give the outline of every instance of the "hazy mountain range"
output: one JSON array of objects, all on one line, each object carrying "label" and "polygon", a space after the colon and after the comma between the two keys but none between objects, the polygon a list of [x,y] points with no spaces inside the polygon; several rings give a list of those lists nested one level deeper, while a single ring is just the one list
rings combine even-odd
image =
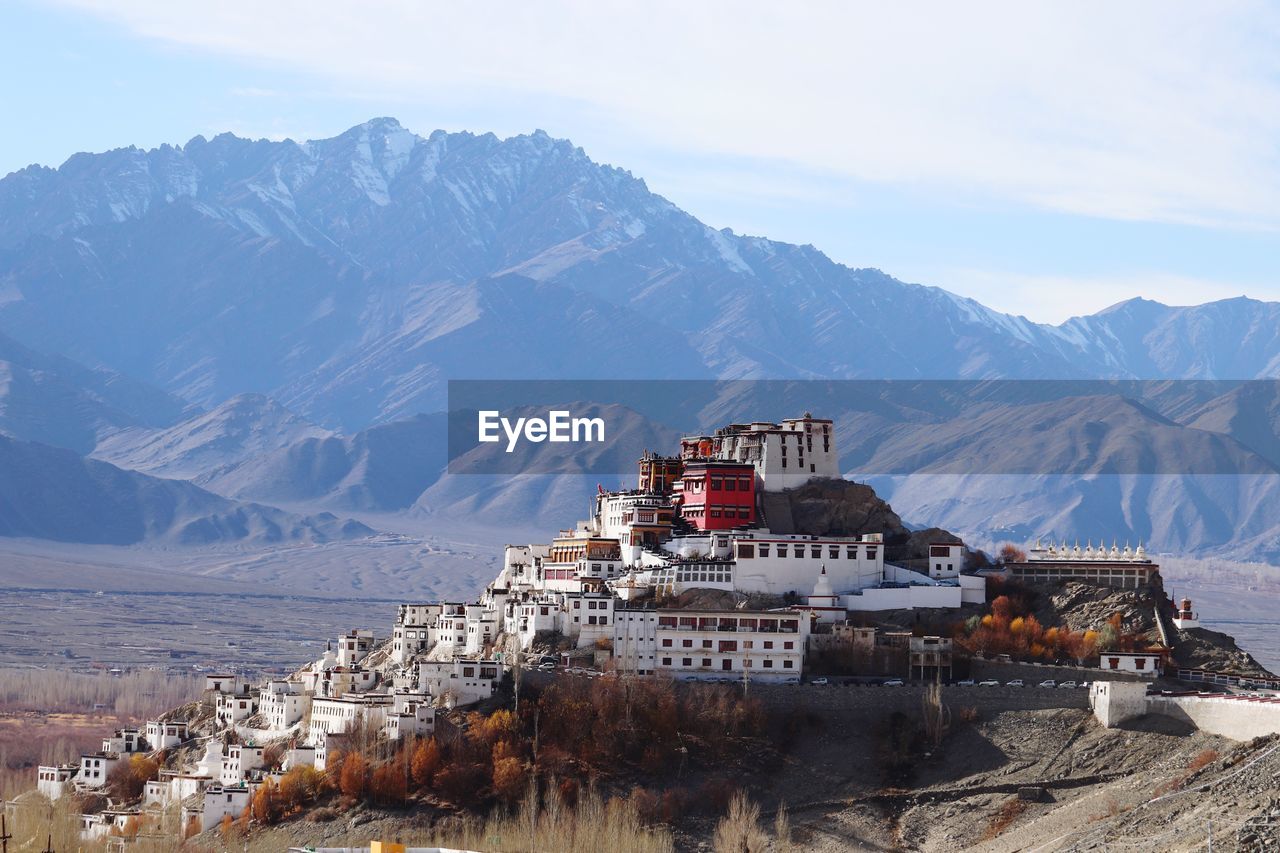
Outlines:
[{"label": "hazy mountain range", "polygon": [[[498,523],[503,513],[582,512],[582,484],[442,477],[444,384],[448,378],[565,378],[1243,379],[1280,376],[1280,305],[1241,298],[1185,308],[1136,299],[1054,326],[1004,314],[938,288],[900,282],[879,270],[841,267],[816,249],[712,229],[663,199],[626,171],[594,163],[581,149],[540,132],[508,139],[464,133],[416,136],[391,119],[376,119],[331,139],[299,143],[196,137],[184,146],[75,155],[58,169],[33,166],[0,179],[0,432],[86,454],[147,477],[177,478],[236,501],[442,515],[483,509]],[[1280,460],[1277,400],[1264,387],[1243,385],[1191,400],[1182,390],[1090,411],[1068,401],[1028,400],[1040,420],[1078,419],[1075,443],[1045,447],[1013,417],[963,404],[836,412],[850,471],[882,475],[907,461],[953,479],[948,488],[880,479],[906,521],[965,531],[1059,532],[1087,524],[1180,549],[1275,556],[1280,519],[1268,473]],[[1256,480],[1206,488],[1184,480],[1153,489],[1095,486],[1118,458],[1178,459],[1192,451]],[[1074,475],[1051,487],[1028,474],[1017,488],[955,475],[947,466],[958,445],[995,454],[1051,454]],[[66,519],[50,518],[27,531],[63,529]],[[1001,503],[1019,519],[995,520]],[[1102,431],[1112,443],[1080,443]],[[73,487],[49,478],[52,492]]]}]

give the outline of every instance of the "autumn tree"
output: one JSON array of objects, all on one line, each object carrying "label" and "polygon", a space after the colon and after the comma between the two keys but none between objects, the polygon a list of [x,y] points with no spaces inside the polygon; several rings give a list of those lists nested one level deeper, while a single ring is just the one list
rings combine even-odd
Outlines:
[{"label": "autumn tree", "polygon": [[429,787],[437,770],[440,766],[442,757],[440,748],[435,737],[420,740],[413,753],[410,768],[412,778],[415,785],[420,789]]},{"label": "autumn tree", "polygon": [[283,814],[283,805],[275,783],[268,777],[259,787],[253,797],[250,808],[252,819],[260,824],[270,825],[278,822]]},{"label": "autumn tree", "polygon": [[321,773],[310,766],[296,766],[284,774],[279,783],[278,794],[281,806],[285,812],[292,812],[312,803],[317,799],[323,787],[324,779]]},{"label": "autumn tree", "polygon": [[368,762],[360,752],[352,752],[344,757],[340,775],[339,788],[343,795],[356,800],[362,799],[367,786],[368,776]]},{"label": "autumn tree", "polygon": [[403,805],[406,797],[407,789],[404,768],[399,762],[389,762],[377,767],[372,773],[369,785],[369,796],[373,803],[386,807]]},{"label": "autumn tree", "polygon": [[1026,552],[1022,549],[1011,543],[1004,543],[998,551],[996,560],[997,564],[1001,564],[1019,562],[1025,562],[1027,558]]},{"label": "autumn tree", "polygon": [[522,796],[526,788],[526,769],[524,763],[518,758],[510,755],[497,759],[493,764],[492,777],[492,785],[495,796],[507,804],[513,804]]},{"label": "autumn tree", "polygon": [[145,788],[146,782],[156,777],[159,769],[159,763],[144,754],[139,753],[131,756],[129,760],[118,763],[109,774],[107,788],[109,795],[114,799],[121,801],[132,801],[140,798]]}]

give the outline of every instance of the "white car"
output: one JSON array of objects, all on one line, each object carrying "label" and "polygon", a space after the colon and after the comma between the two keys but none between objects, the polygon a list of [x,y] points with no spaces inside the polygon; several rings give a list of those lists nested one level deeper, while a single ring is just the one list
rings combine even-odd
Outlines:
[{"label": "white car", "polygon": [[1058,684],[1058,688],[1067,688],[1074,689],[1078,687],[1078,683],[1072,680],[1068,680],[1062,682]]},{"label": "white car", "polygon": [[966,679],[955,682],[955,686],[975,686],[976,682],[972,679]]},{"label": "white car", "polygon": [[904,682],[900,679],[891,679],[883,682],[882,686],[887,687],[900,687],[904,686]]},{"label": "white car", "polygon": [[825,686],[829,684],[828,678],[824,677],[820,677],[811,679],[810,684],[817,686]]},{"label": "white car", "polygon": [[1000,681],[992,679],[987,679],[989,680],[984,680],[978,683],[978,686],[987,687],[996,687],[1000,686]]},{"label": "white car", "polygon": [[1053,688],[1057,686],[1057,682],[1053,679],[1048,679],[1039,683],[1038,687],[1045,688]]},{"label": "white car", "polygon": [[1006,686],[1011,687],[1016,687],[1020,688],[1025,686],[1023,679],[1014,679],[1006,682]]}]

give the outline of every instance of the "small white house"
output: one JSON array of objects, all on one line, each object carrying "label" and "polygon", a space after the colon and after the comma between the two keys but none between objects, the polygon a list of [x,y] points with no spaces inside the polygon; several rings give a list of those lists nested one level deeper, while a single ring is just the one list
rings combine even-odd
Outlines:
[{"label": "small white house", "polygon": [[936,579],[958,577],[963,567],[964,555],[964,544],[946,543],[930,543],[929,548],[929,577]]},{"label": "small white house", "polygon": [[189,727],[186,721],[166,721],[157,720],[146,722],[146,740],[150,749],[155,750],[167,749],[178,746],[189,737]]},{"label": "small white house", "polygon": [[62,765],[38,766],[38,791],[52,801],[56,801],[63,795],[78,773],[81,765],[77,764],[66,764]]},{"label": "small white house", "polygon": [[100,788],[106,785],[110,773],[122,759],[120,754],[100,752],[81,756],[79,772],[76,777],[77,782],[89,788]]},{"label": "small white house", "polygon": [[227,728],[242,722],[257,712],[257,697],[249,693],[233,694],[219,692],[217,696],[216,709],[216,723],[219,728]]},{"label": "small white house", "polygon": [[250,803],[252,790],[248,785],[226,786],[215,785],[205,789],[202,800],[196,806],[183,807],[182,822],[185,827],[194,816],[199,822],[201,831],[207,831],[220,825],[224,817],[229,816],[234,820],[241,816]]},{"label": "small white house", "polygon": [[234,744],[227,747],[226,756],[223,762],[220,778],[223,786],[233,786],[244,782],[250,771],[263,766],[264,747],[260,746],[244,744]]},{"label": "small white house", "polygon": [[135,729],[120,729],[111,737],[103,739],[101,751],[107,753],[131,753],[141,751],[145,745],[142,732]]},{"label": "small white house", "polygon": [[1100,668],[1106,671],[1114,671],[1134,674],[1147,678],[1157,678],[1161,672],[1162,654],[1150,652],[1131,652],[1105,651],[1100,653]]}]

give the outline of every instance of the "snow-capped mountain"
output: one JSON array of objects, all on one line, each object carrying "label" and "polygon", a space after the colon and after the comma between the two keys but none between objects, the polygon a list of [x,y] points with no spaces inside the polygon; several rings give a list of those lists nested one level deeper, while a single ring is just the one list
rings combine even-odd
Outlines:
[{"label": "snow-capped mountain", "polygon": [[[1054,326],[1007,315],[941,289],[901,282],[878,270],[841,267],[816,249],[713,229],[648,190],[643,181],[543,132],[509,138],[437,131],[420,137],[390,119],[374,119],[331,139],[300,142],[197,137],[184,145],[75,155],[58,169],[33,166],[0,179],[0,334],[0,390],[0,432],[56,443],[146,471],[186,477],[223,495],[432,514],[449,507],[532,507],[539,486],[441,478],[444,393],[448,378],[1247,378],[1280,376],[1280,304],[1238,299],[1182,308],[1136,299]],[[1187,430],[1227,435],[1270,464],[1280,461],[1274,398],[1266,390],[1200,394],[1174,387],[1158,405],[1165,453],[1186,446],[1234,447]],[[997,425],[947,422],[955,400],[938,397],[920,411],[838,411],[842,444],[854,462],[930,449],[884,438],[914,422],[923,435],[973,435],[1003,453]],[[1030,487],[1018,512],[1037,525],[1069,503],[1075,518],[1126,518],[1137,531],[1147,497],[1121,488],[1072,493]],[[947,493],[900,487],[894,500],[908,521],[964,529],[973,507],[999,497],[970,484]],[[1161,487],[1158,504],[1194,506],[1202,518],[1225,520],[1263,491],[1205,489],[1185,483]],[[1177,547],[1211,547],[1234,534],[1229,524],[1191,525],[1170,516],[1169,524],[1193,531]],[[1273,527],[1266,507],[1246,520],[1249,541],[1262,543]],[[32,349],[57,354],[58,370],[33,367]],[[1053,447],[1067,459],[1081,448]]]},{"label": "snow-capped mountain", "polygon": [[243,391],[267,393],[319,424],[350,429],[442,407],[442,382],[449,377],[1037,377],[1150,376],[1253,377],[1280,370],[1280,306],[1240,300],[1180,309],[1137,300],[1053,327],[1006,315],[940,289],[902,283],[878,271],[843,268],[813,248],[713,230],[660,197],[626,171],[593,163],[581,149],[540,132],[504,139],[463,133],[417,136],[390,119],[376,119],[331,139],[302,143],[245,140],[226,134],[176,147],[76,155],[58,169],[31,167],[0,180],[0,330],[86,362],[106,365],[209,407]]}]

